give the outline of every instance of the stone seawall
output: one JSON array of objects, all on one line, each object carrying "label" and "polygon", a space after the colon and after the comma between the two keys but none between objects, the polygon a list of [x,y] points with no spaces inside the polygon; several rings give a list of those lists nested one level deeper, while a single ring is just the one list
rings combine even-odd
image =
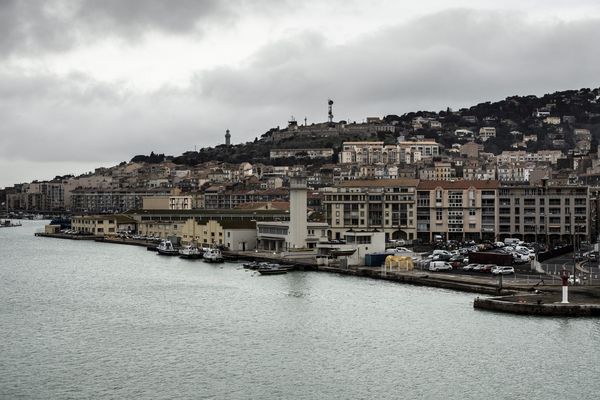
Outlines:
[{"label": "stone seawall", "polygon": [[549,316],[578,317],[600,317],[600,304],[572,303],[563,304],[558,302],[545,303],[540,296],[532,295],[528,297],[521,296],[517,297],[512,296],[491,298],[476,298],[474,302],[474,308],[492,311],[517,314],[526,315]]}]

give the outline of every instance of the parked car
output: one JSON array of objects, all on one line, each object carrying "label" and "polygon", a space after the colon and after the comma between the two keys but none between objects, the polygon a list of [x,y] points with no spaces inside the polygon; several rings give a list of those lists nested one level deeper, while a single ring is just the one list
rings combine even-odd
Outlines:
[{"label": "parked car", "polygon": [[[464,265],[462,269],[466,271],[470,271],[477,270],[480,268],[480,264],[475,263],[471,263],[471,264]],[[478,269],[475,269],[476,268]]]},{"label": "parked car", "polygon": [[491,270],[491,273],[494,275],[502,275],[515,274],[515,271],[513,267],[507,266],[497,266]]},{"label": "parked car", "polygon": [[450,271],[452,270],[452,266],[447,262],[441,261],[435,261],[431,262],[428,269],[435,272],[440,271]]},{"label": "parked car", "polygon": [[493,268],[494,268],[498,267],[494,264],[485,264],[477,271],[482,272],[491,272]]}]

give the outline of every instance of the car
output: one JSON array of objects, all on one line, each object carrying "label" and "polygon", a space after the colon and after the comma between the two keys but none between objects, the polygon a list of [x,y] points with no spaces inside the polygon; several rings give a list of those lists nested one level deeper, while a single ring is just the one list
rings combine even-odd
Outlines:
[{"label": "car", "polygon": [[471,264],[464,265],[462,269],[466,271],[470,271],[477,270],[479,269],[481,265],[476,263],[471,263]]},{"label": "car", "polygon": [[441,261],[434,261],[430,263],[428,270],[431,271],[437,272],[438,271],[450,271],[452,270],[452,266],[447,262]]},{"label": "car", "polygon": [[405,247],[394,247],[396,248],[391,248],[387,249],[388,254],[389,253],[404,252],[410,252],[412,251]]},{"label": "car", "polygon": [[581,280],[580,278],[576,276],[570,275],[568,279],[569,284],[574,285],[579,285],[581,284]]},{"label": "car", "polygon": [[502,275],[515,274],[515,272],[514,267],[508,266],[497,266],[490,271],[494,275]]},{"label": "car", "polygon": [[482,272],[491,272],[493,268],[497,267],[496,265],[492,264],[485,264],[477,271]]}]

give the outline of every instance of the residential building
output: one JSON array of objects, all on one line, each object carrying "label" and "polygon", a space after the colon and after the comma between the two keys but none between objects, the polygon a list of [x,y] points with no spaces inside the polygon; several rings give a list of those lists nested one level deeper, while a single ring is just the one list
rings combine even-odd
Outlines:
[{"label": "residential building", "polygon": [[419,179],[424,180],[450,180],[456,178],[456,170],[452,166],[451,162],[441,161],[436,161],[433,166],[419,168]]},{"label": "residential building", "polygon": [[498,181],[473,181],[459,180],[455,181],[422,181],[418,182],[416,199],[417,213],[417,237],[429,243],[437,237],[447,240],[456,240],[460,241],[471,240],[494,239],[497,226],[496,214],[497,206],[496,199],[498,187]]},{"label": "residential building", "polygon": [[329,158],[333,156],[334,152],[332,148],[302,148],[298,149],[270,149],[270,159],[286,158],[293,157],[314,159],[319,158]]},{"label": "residential building", "polygon": [[490,138],[492,138],[496,137],[496,128],[494,127],[481,127],[479,131],[479,137],[482,141],[486,141]]},{"label": "residential building", "polygon": [[377,163],[392,164],[397,164],[400,160],[399,150],[397,145],[384,145],[384,141],[363,141],[359,142],[343,142],[342,149],[339,160],[340,164],[349,164],[368,165]]},{"label": "residential building", "polygon": [[143,197],[159,196],[163,197],[171,194],[171,190],[166,187],[161,189],[77,189],[73,190],[71,195],[72,211],[76,212],[95,213],[122,212],[129,210],[143,208]]},{"label": "residential building", "polygon": [[561,117],[555,116],[548,116],[542,121],[546,124],[553,125],[560,125],[561,123]]},{"label": "residential building", "polygon": [[501,241],[504,237],[516,237],[528,242],[546,242],[552,244],[560,242],[571,243],[575,240],[579,242],[589,240],[590,224],[590,217],[589,188],[585,186],[563,184],[544,179],[540,185],[522,184],[507,185],[503,183],[498,192],[498,237]]},{"label": "residential building", "polygon": [[433,140],[419,140],[417,141],[403,141],[398,143],[400,157],[400,161],[408,164],[416,162],[424,158],[430,158],[440,156],[440,145]]},{"label": "residential building", "polygon": [[327,221],[329,225],[328,238],[341,240],[347,230],[371,230],[376,229],[384,232],[386,239],[406,239],[411,240],[416,238],[415,194],[418,180],[412,179],[403,179],[387,180],[358,180],[342,182],[332,187],[321,188]]}]

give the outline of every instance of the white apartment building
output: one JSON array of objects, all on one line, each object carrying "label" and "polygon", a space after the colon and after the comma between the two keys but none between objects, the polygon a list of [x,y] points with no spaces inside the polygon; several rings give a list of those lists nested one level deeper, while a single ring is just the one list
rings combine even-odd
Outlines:
[{"label": "white apartment building", "polygon": [[479,131],[479,137],[482,141],[486,141],[490,138],[496,137],[496,128],[494,127],[481,127]]}]

